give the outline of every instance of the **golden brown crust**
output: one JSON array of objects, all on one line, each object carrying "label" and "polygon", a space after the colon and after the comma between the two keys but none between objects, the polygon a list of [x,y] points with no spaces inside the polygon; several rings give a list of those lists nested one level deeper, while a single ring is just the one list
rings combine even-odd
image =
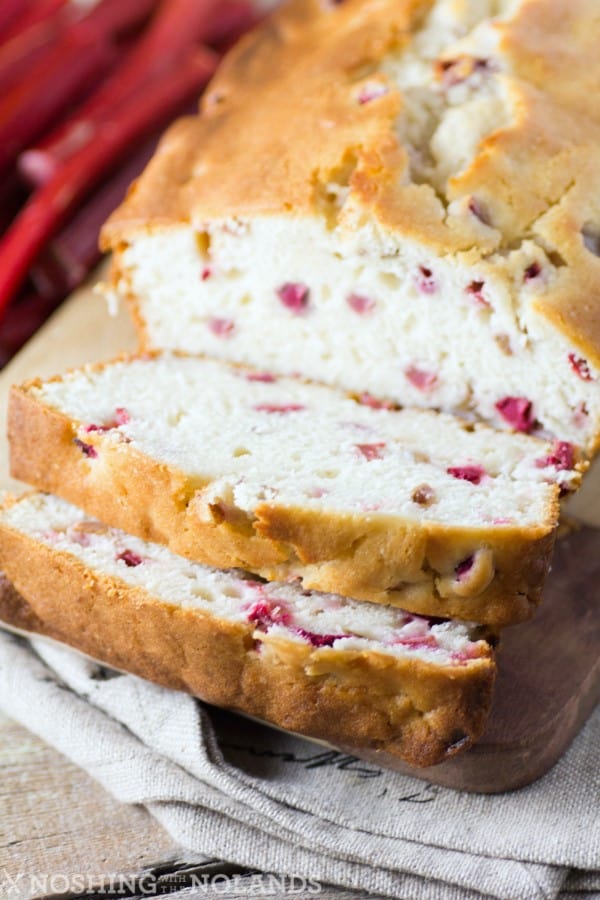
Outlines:
[{"label": "golden brown crust", "polygon": [[146,592],[89,570],[72,554],[56,551],[5,525],[0,525],[0,562],[18,591],[0,589],[0,619],[8,625],[56,638],[105,663],[175,689],[184,690],[213,704],[244,712],[284,728],[324,740],[348,744],[360,748],[382,749],[414,766],[431,766],[470,746],[483,732],[491,701],[495,670],[493,652],[482,643],[482,656],[463,665],[440,667],[420,660],[395,658],[382,653],[315,648],[265,634],[260,652],[256,652],[253,626],[206,615],[200,611],[168,605]]},{"label": "golden brown crust", "polygon": [[[388,53],[409,47],[432,3],[423,0],[350,0],[330,8],[319,0],[300,0],[287,4],[229,55],[206,95],[201,116],[182,119],[167,132],[151,164],[103,230],[104,248],[118,250],[140,231],[181,223],[271,214],[318,215],[318,187],[345,171],[359,206],[398,239],[415,239],[440,254],[462,254],[469,264],[532,239],[560,261],[554,281],[537,302],[537,308],[594,366],[600,366],[600,259],[586,249],[581,232],[590,225],[600,233],[600,116],[596,88],[600,80],[600,22],[594,0],[524,0],[508,20],[494,24],[505,91],[511,111],[508,122],[482,139],[468,167],[450,177],[443,192],[428,183],[412,183],[408,176],[409,155],[396,136],[396,121],[404,100],[395,88],[376,103],[356,103],[356,90]],[[448,215],[449,203],[474,196],[484,205],[493,227],[486,236],[474,223]]]},{"label": "golden brown crust", "polygon": [[[239,509],[237,515],[203,503],[200,480],[145,456],[126,442],[107,440],[98,431],[85,436],[97,451],[97,458],[89,459],[74,441],[82,425],[38,401],[28,390],[33,383],[13,389],[9,412],[9,435],[12,475],[44,491],[58,494],[106,523],[142,538],[167,545],[174,552],[217,568],[240,567],[273,581],[300,577],[305,587],[398,606],[414,612],[502,626],[529,618],[538,602],[550,562],[558,514],[557,503],[548,509],[544,522],[535,527],[497,526],[462,528],[382,516],[344,515],[303,508],[285,508],[266,503],[257,509],[254,521]],[[464,582],[455,579],[456,566],[478,551],[484,555]]]}]

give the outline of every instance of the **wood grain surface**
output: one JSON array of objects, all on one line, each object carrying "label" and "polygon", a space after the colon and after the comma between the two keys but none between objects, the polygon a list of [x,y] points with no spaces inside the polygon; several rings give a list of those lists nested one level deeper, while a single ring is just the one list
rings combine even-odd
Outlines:
[{"label": "wood grain surface", "polygon": [[167,833],[144,809],[118,803],[85,773],[25,729],[0,714],[0,897],[22,900],[59,893],[65,878],[72,881],[74,874],[84,874],[98,887],[110,872],[140,876],[159,867],[174,870],[179,866],[192,863],[193,859],[174,843]]}]

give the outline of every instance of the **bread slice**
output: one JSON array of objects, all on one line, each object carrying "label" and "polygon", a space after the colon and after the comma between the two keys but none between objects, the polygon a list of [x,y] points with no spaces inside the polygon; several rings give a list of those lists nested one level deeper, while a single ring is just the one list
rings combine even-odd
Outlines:
[{"label": "bread slice", "polygon": [[244,568],[272,581],[299,580],[305,587],[403,607],[421,613],[501,625],[527,618],[538,600],[551,553],[558,514],[558,493],[578,483],[574,450],[570,445],[545,443],[523,435],[506,434],[428,411],[378,409],[327,387],[232,366],[214,360],[165,354],[90,366],[45,382],[37,380],[13,391],[8,419],[13,476],[71,501],[107,523],[211,566]]},{"label": "bread slice", "polygon": [[482,733],[490,703],[495,672],[494,653],[477,625],[421,618],[397,609],[304,591],[294,585],[264,584],[239,571],[217,571],[178,557],[162,546],[145,542],[91,520],[72,505],[53,497],[34,493],[0,512],[0,563],[25,602],[0,604],[0,617],[18,627],[23,623],[113,666],[173,688],[185,690],[213,704],[238,710],[306,735],[361,748],[383,749],[416,766],[432,765],[471,745]]},{"label": "bread slice", "polygon": [[174,348],[211,355],[281,373],[301,372],[309,378],[399,403],[470,412],[499,426],[529,432],[543,430],[595,452],[600,434],[600,106],[594,86],[600,82],[600,20],[590,0],[568,2],[371,0],[298,0],[287,5],[230,55],[204,99],[201,116],[183,119],[170,129],[149,166],[104,230],[104,247],[115,252],[113,292],[130,300],[145,348]]}]

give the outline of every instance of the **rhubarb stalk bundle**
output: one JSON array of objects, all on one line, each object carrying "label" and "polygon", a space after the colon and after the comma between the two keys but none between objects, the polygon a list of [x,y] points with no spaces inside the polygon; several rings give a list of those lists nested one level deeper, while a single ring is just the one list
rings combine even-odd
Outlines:
[{"label": "rhubarb stalk bundle", "polygon": [[[221,53],[257,20],[253,4],[247,0],[100,0],[90,7],[67,0],[2,0],[0,15],[0,329],[1,364],[15,344],[72,289],[82,281],[98,259],[97,237],[100,226],[150,157],[160,132],[198,97],[217,66]],[[2,318],[28,278],[36,293],[26,292],[5,324],[12,337],[4,341]]]}]

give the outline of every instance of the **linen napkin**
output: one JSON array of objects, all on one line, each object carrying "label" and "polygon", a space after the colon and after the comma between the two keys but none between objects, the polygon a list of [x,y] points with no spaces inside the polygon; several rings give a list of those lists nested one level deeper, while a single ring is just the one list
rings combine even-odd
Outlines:
[{"label": "linen napkin", "polygon": [[[207,706],[186,695],[110,670],[64,647],[38,639],[30,641],[0,632],[0,708],[82,767],[120,801],[145,805],[178,843],[205,858],[214,857],[251,869],[296,876],[320,884],[322,896],[343,897],[349,891],[413,900],[475,900],[484,896],[509,900],[543,900],[592,897],[600,895],[600,776],[596,752],[600,742],[600,715],[596,714],[555,768],[532,786],[502,795],[472,795],[430,785],[421,780],[380,769],[355,758]],[[239,896],[252,896],[251,876],[241,880]]]}]

